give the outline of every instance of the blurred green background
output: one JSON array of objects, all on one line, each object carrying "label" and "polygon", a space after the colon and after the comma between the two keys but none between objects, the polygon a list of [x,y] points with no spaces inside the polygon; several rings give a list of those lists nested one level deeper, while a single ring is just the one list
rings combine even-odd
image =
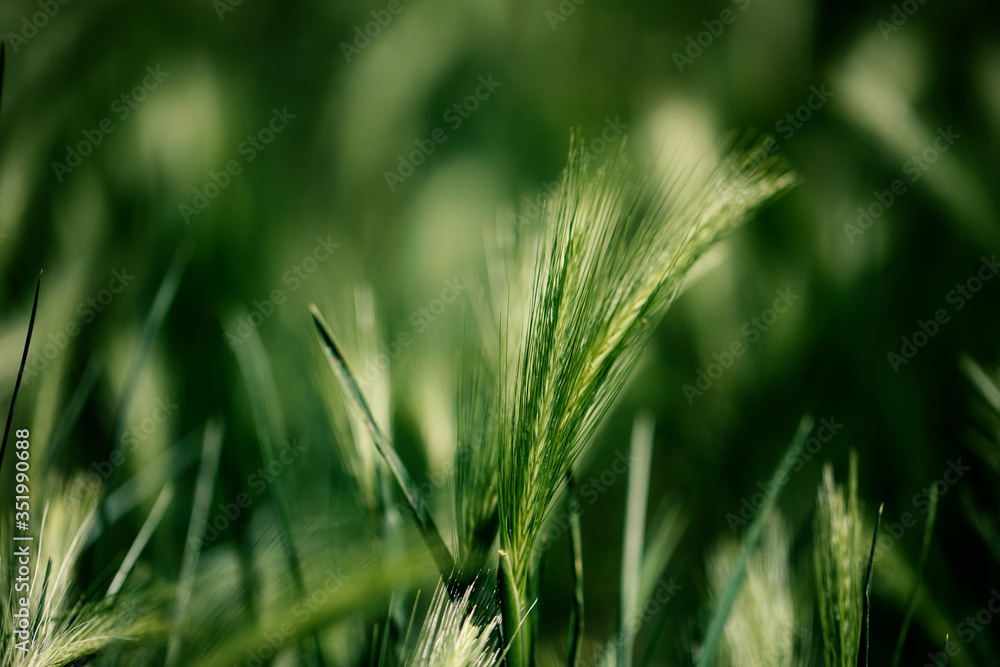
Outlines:
[{"label": "blurred green background", "polygon": [[[310,484],[346,485],[316,379],[325,377],[306,309],[313,300],[327,313],[343,307],[359,280],[373,285],[385,343],[411,337],[391,362],[392,426],[401,452],[417,478],[439,468],[454,432],[447,362],[460,337],[464,298],[439,315],[427,309],[450,283],[484,271],[483,249],[498,216],[537,225],[532,209],[565,164],[571,129],[610,154],[622,144],[639,165],[706,154],[731,128],[773,134],[781,157],[801,175],[801,184],[706,258],[698,278],[673,309],[581,469],[581,480],[609,468],[641,409],[657,417],[650,507],[680,502],[690,522],[673,575],[685,584],[658,643],[664,660],[682,661],[681,647],[705,625],[704,555],[731,532],[726,518],[768,478],[803,412],[844,426],[791,480],[781,503],[794,528],[799,577],[810,587],[809,523],[823,460],[833,461],[842,478],[850,447],[860,453],[861,493],[871,516],[884,501],[886,522],[895,522],[957,460],[972,468],[944,496],[905,664],[919,664],[1000,586],[999,564],[970,522],[965,503],[996,507],[996,472],[978,447],[977,398],[958,367],[963,353],[990,366],[1000,361],[1000,279],[989,280],[967,298],[958,292],[999,250],[1000,6],[990,2],[824,3],[778,0],[695,3],[402,0],[350,3],[4,1],[0,11],[8,51],[0,128],[0,380],[5,396],[13,385],[37,274],[45,270],[29,375],[17,413],[45,449],[77,396],[81,411],[53,466],[66,475],[109,459],[118,418],[142,440],[107,483],[112,490],[144,470],[141,498],[85,562],[82,579],[105,576],[145,518],[163,481],[174,476],[181,499],[191,497],[200,428],[214,415],[227,425],[215,500],[233,498],[263,461],[243,374],[231,346],[264,344],[290,435],[313,444],[299,490],[308,499]],[[625,483],[620,481],[587,508],[583,518],[589,634],[597,641],[614,630]],[[176,296],[154,341],[125,416],[117,413],[154,299],[173,261],[185,267]],[[900,584],[876,568],[872,656],[876,664],[889,659],[900,622]],[[144,557],[157,578],[176,577],[190,501],[178,499]],[[562,632],[569,575],[562,537],[548,566],[554,605],[542,624]],[[890,359],[941,308],[949,317],[913,358],[894,369]],[[959,664],[999,664],[994,627],[963,648]],[[917,559],[923,518],[889,550],[904,571]],[[763,330],[777,290],[789,290],[799,299]],[[747,347],[721,375],[710,365],[736,341]],[[177,441],[191,445],[172,470],[157,459]],[[701,395],[684,394],[700,371],[719,375]],[[211,548],[249,540],[243,519]],[[162,423],[147,421],[168,398],[177,406]],[[112,299],[114,270],[134,276]],[[879,215],[859,228],[859,207]]]}]

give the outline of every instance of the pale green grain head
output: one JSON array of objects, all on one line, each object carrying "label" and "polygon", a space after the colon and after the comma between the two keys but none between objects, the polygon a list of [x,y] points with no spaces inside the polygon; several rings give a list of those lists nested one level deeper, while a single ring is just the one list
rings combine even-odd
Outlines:
[{"label": "pale green grain head", "polygon": [[847,488],[835,483],[832,466],[828,463],[824,468],[822,481],[819,487],[814,532],[814,554],[823,644],[824,664],[828,667],[856,667],[858,658],[862,627],[862,602],[865,568],[868,562],[868,545],[862,537],[863,522],[858,497],[856,455],[852,453]]},{"label": "pale green grain head", "polygon": [[[790,539],[787,524],[780,514],[775,513],[768,519],[760,544],[748,561],[744,581],[726,623],[721,654],[724,662],[736,667],[791,667],[805,664],[804,656],[808,655],[810,618],[795,602],[795,581],[790,562]],[[720,546],[708,561],[708,574],[715,596],[720,596],[729,579],[739,555],[739,544],[731,541]]]},{"label": "pale green grain head", "polygon": [[415,649],[405,664],[409,667],[491,667],[500,663],[501,655],[496,633],[500,620],[500,616],[490,616],[473,602],[473,586],[467,587],[463,596],[451,599],[445,586],[441,584],[438,588],[427,617],[424,622]]}]

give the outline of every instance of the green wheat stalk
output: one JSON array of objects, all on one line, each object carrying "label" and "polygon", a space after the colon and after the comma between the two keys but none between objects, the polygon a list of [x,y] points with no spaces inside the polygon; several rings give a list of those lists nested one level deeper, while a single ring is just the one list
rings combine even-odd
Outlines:
[{"label": "green wheat stalk", "polygon": [[[501,360],[509,355],[514,363],[501,365],[498,375],[497,488],[501,548],[506,555],[503,600],[521,605],[515,614],[525,614],[530,564],[547,516],[566,475],[621,390],[660,320],[682,290],[688,271],[712,244],[733,230],[755,209],[793,184],[793,176],[776,168],[772,161],[756,162],[738,150],[717,161],[707,161],[689,174],[665,176],[662,180],[636,178],[622,155],[594,171],[583,148],[574,140],[559,192],[546,210],[541,238],[535,255],[523,326],[501,330]],[[511,651],[514,665],[531,650]],[[507,628],[518,625],[522,617],[504,618]],[[518,635],[530,648],[530,636]]]},{"label": "green wheat stalk", "polygon": [[814,558],[823,642],[824,664],[828,667],[857,667],[862,633],[864,582],[861,564],[869,565],[871,558],[866,555],[861,532],[863,523],[857,489],[857,455],[851,452],[847,489],[834,483],[833,470],[830,464],[825,465],[817,500],[817,511],[814,526]]}]

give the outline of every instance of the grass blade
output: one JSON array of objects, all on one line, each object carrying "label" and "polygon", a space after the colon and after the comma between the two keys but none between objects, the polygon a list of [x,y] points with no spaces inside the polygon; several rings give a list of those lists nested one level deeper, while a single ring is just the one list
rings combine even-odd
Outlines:
[{"label": "grass blade", "polygon": [[946,633],[946,637],[941,655],[941,660],[935,660],[935,667],[945,667],[948,662],[947,656],[948,654],[947,649],[949,641],[949,635]]},{"label": "grass blade", "polygon": [[791,444],[782,459],[771,480],[773,491],[760,509],[749,528],[739,555],[730,574],[714,611],[707,630],[700,655],[697,663],[698,667],[709,667],[715,664],[727,619],[741,587],[750,555],[760,540],[767,520],[787,479],[791,467],[795,462],[813,426],[813,419],[807,415],[802,418]]},{"label": "grass blade", "polygon": [[960,362],[962,369],[968,378],[975,386],[990,405],[998,412],[1000,412],[1000,388],[978,364],[968,357],[963,357]]},{"label": "grass blade", "polygon": [[638,630],[637,617],[633,612],[639,600],[645,535],[645,526],[654,430],[654,418],[647,413],[636,417],[633,426],[630,450],[631,467],[629,473],[622,561],[619,624],[622,640],[618,645],[618,664],[624,666],[632,665],[634,642]]},{"label": "grass blade", "polygon": [[180,639],[179,628],[184,617],[193,592],[194,580],[211,503],[220,456],[224,432],[224,427],[220,420],[214,418],[206,424],[203,443],[202,459],[197,478],[191,515],[180,571],[178,588],[174,604],[172,629],[167,650],[166,665],[175,664],[180,650]]},{"label": "grass blade", "polygon": [[[643,557],[641,577],[637,598],[637,605],[650,599],[660,581],[666,567],[673,555],[686,528],[686,519],[681,516],[681,508],[677,505],[667,505],[658,511],[658,518],[647,542]],[[635,608],[633,613],[639,613],[639,609]]]},{"label": "grass blade", "polygon": [[187,247],[182,245],[177,251],[160,285],[144,324],[137,351],[122,391],[115,423],[113,451],[118,451],[122,442],[128,410],[140,380],[142,371],[152,351],[153,344],[172,305],[189,258]]},{"label": "grass blade", "polygon": [[904,619],[897,642],[891,667],[897,667],[900,662],[905,639],[914,610],[921,577],[927,559],[933,528],[935,522],[938,500],[938,496],[935,485],[932,485],[928,512],[920,555],[914,577],[914,581],[905,608]]},{"label": "grass blade", "polygon": [[5,65],[5,39],[0,39],[0,109],[2,109],[2,96],[3,84]]},{"label": "grass blade", "polygon": [[314,304],[310,304],[310,309],[317,332],[329,363],[351,402],[360,413],[368,427],[374,443],[405,495],[423,536],[443,577],[447,580],[454,569],[454,560],[415,484],[388,439],[377,425],[369,407],[341,351],[321,314]]},{"label": "grass blade", "polygon": [[36,316],[40,289],[41,272],[38,279],[24,347],[19,369],[12,394],[2,442],[0,445],[0,469],[3,462],[16,402],[22,380]]},{"label": "grass blade", "polygon": [[173,498],[173,487],[168,483],[161,491],[149,515],[137,535],[112,581],[106,594],[106,598],[113,598],[119,592],[125,581],[162,519]]},{"label": "grass blade", "polygon": [[371,645],[372,649],[369,658],[368,667],[377,667],[380,663],[376,662],[376,649],[378,648],[379,630],[379,626],[376,622],[372,630]]},{"label": "grass blade", "polygon": [[32,627],[31,637],[37,637],[39,627],[45,614],[45,605],[53,562],[53,557],[50,555],[47,562],[46,569],[43,581],[39,602],[37,608],[36,617]]},{"label": "grass blade", "polygon": [[884,507],[884,503],[880,505],[877,517],[876,524],[873,534],[865,578],[863,604],[863,611],[864,625],[862,629],[863,639],[862,643],[865,651],[864,658],[865,667],[868,667],[869,661],[870,637],[870,602],[875,549]]},{"label": "grass blade", "polygon": [[[668,621],[669,607],[675,598],[671,596],[664,605],[665,609],[654,618],[654,622],[649,629],[649,634],[651,638],[646,644],[645,648],[639,662],[639,667],[647,667],[653,664],[653,657],[659,640],[669,635],[665,630]],[[684,566],[679,573],[678,578],[684,579],[688,571],[688,566]]]}]

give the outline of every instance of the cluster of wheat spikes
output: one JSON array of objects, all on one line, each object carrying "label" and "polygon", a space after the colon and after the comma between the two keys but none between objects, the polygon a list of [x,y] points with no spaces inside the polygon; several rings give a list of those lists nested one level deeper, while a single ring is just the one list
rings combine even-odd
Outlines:
[{"label": "cluster of wheat spikes", "polygon": [[[502,227],[490,252],[487,280],[469,285],[475,334],[461,344],[462,371],[456,386],[453,507],[444,532],[393,446],[388,373],[359,381],[346,362],[373,358],[379,337],[373,294],[357,289],[343,349],[314,305],[311,311],[323,351],[351,410],[332,404],[330,418],[366,522],[343,508],[336,514],[303,511],[292,474],[273,482],[268,506],[253,510],[271,521],[262,527],[251,524],[252,546],[237,553],[223,544],[202,556],[224,431],[221,419],[207,422],[178,581],[157,590],[132,573],[171,502],[173,490],[167,482],[113,577],[82,589],[74,578],[78,558],[125,509],[78,479],[64,482],[45,459],[66,440],[76,418],[72,409],[40,455],[33,497],[43,499],[29,591],[19,594],[8,548],[0,559],[0,584],[6,604],[0,619],[1,658],[6,666],[57,667],[86,664],[247,665],[294,657],[313,665],[354,661],[362,613],[388,599],[386,623],[375,627],[370,664],[439,667],[555,664],[646,665],[664,628],[662,608],[682,586],[662,577],[686,525],[677,506],[664,506],[645,535],[654,425],[650,416],[637,416],[631,440],[617,634],[601,643],[584,636],[583,553],[574,467],[640,358],[643,349],[701,255],[757,208],[788,188],[795,179],[747,142],[691,167],[655,178],[637,178],[622,154],[596,169],[575,138],[557,196],[549,202],[537,235]],[[772,489],[739,543],[722,543],[706,564],[714,600],[708,624],[689,652],[699,667],[721,664],[787,667],[809,664],[813,602],[818,602],[824,667],[868,664],[869,607],[879,515],[867,547],[853,453],[845,491],[826,466],[818,495],[813,540],[817,601],[796,599],[789,533],[775,504],[813,425],[805,416],[767,487]],[[574,586],[565,651],[539,634],[538,603],[546,543],[543,536],[563,496]],[[253,337],[235,355],[247,388],[262,455],[272,461],[287,431],[270,363],[260,341]],[[156,294],[118,409],[117,437],[153,342],[176,293],[186,260],[180,251]],[[418,630],[414,630],[420,594],[408,612],[405,594],[427,577],[426,566],[410,544],[415,527],[400,515],[393,485],[399,486],[441,582]],[[923,543],[892,665],[898,666],[933,528],[937,499],[932,494]],[[967,361],[965,369],[996,413],[1000,415],[1000,388],[982,369]],[[31,620],[27,651],[16,647],[15,601],[27,596]],[[0,453],[3,459],[38,304],[38,287]],[[366,551],[366,536],[350,534],[358,523],[375,528],[379,543]],[[999,555],[1000,545],[989,519],[973,516]],[[10,511],[0,513],[0,541],[11,545]],[[637,651],[638,630],[655,619],[645,651]],[[94,379],[86,373],[79,390],[85,398]],[[3,83],[3,47],[0,41],[0,91]]]},{"label": "cluster of wheat spikes", "polygon": [[[639,660],[635,642],[661,578],[685,525],[676,507],[661,512],[650,537],[644,534],[653,434],[650,418],[637,418],[632,441],[623,546],[619,632],[603,644],[585,640],[580,517],[573,468],[631,373],[658,323],[682,290],[691,268],[711,245],[742,222],[753,210],[790,187],[795,178],[747,144],[680,174],[667,170],[662,178],[637,178],[621,154],[596,169],[575,139],[557,195],[547,205],[539,233],[529,236],[500,225],[495,246],[489,249],[488,278],[470,288],[475,335],[464,341],[455,415],[453,532],[442,532],[394,448],[386,425],[387,389],[371,385],[379,418],[318,308],[311,308],[323,351],[353,410],[348,458],[370,510],[387,522],[395,522],[387,480],[396,480],[442,579],[417,641],[403,641],[399,662],[416,665],[616,665],[648,664],[665,616]],[[715,602],[701,641],[690,649],[698,667],[720,664],[786,667],[811,664],[813,603],[818,602],[824,667],[868,664],[868,613],[880,509],[870,544],[863,538],[865,519],[858,498],[856,456],[852,455],[846,491],[834,483],[832,466],[826,465],[819,489],[813,539],[817,598],[796,599],[789,534],[776,508],[777,498],[812,429],[812,418],[804,417],[768,487],[773,489],[739,544],[723,544],[707,564]],[[565,655],[539,634],[537,607],[546,545],[543,536],[563,495],[572,559],[573,594]],[[936,501],[934,497],[893,663],[898,666],[934,521]],[[355,324],[362,340],[369,331],[370,294],[356,294]],[[363,426],[382,462],[374,465],[358,436]],[[397,602],[386,622],[400,628],[405,614]],[[382,529],[399,539],[399,525]],[[361,359],[364,341],[352,341]],[[383,641],[378,664],[386,657]]]},{"label": "cluster of wheat spikes", "polygon": [[533,576],[532,557],[548,513],[564,479],[629,376],[656,326],[679,293],[690,268],[714,242],[737,226],[749,212],[790,185],[792,176],[772,169],[773,164],[755,165],[739,151],[684,176],[663,182],[632,178],[628,165],[620,158],[592,172],[583,153],[573,150],[558,194],[548,211],[534,263],[529,312],[521,328],[502,332],[502,345],[513,347],[513,365],[501,365],[497,393],[499,405],[495,444],[505,627],[525,665],[530,657],[530,629],[514,634],[529,606],[529,581]]},{"label": "cluster of wheat spikes", "polygon": [[[691,267],[713,244],[743,222],[751,212],[792,185],[794,177],[746,145],[680,173],[668,171],[659,178],[637,178],[622,154],[598,168],[591,164],[584,147],[574,140],[558,193],[547,206],[538,235],[498,244],[487,283],[478,290],[473,308],[480,324],[459,393],[456,459],[456,540],[444,538],[350,369],[343,350],[315,307],[313,313],[326,356],[390,471],[403,491],[453,600],[463,600],[465,588],[485,581],[484,571],[495,572],[504,659],[514,666],[534,663],[537,621],[531,617],[538,591],[539,539],[554,504],[572,480],[572,468],[626,381],[659,322],[682,290]],[[579,619],[571,633],[580,642],[582,599],[574,607]],[[432,627],[461,625],[456,619],[430,618]],[[642,566],[642,536],[633,552]],[[570,661],[575,660],[579,650],[571,636]],[[630,590],[629,606],[645,603]],[[640,530],[645,514],[644,493],[641,498]],[[510,239],[511,230],[501,230],[497,238]],[[423,664],[451,664],[443,657]],[[439,603],[438,615],[454,611]]]}]

